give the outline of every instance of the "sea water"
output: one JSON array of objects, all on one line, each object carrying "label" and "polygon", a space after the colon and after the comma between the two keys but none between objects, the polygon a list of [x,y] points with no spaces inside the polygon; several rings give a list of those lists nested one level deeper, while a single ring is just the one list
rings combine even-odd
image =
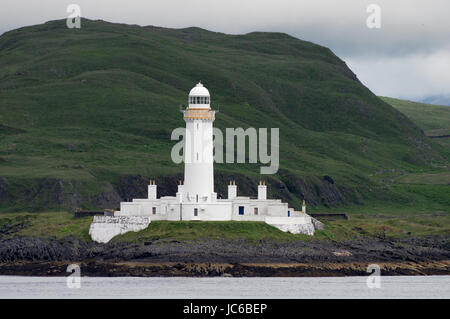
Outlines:
[{"label": "sea water", "polygon": [[78,285],[74,284],[73,278],[59,277],[0,276],[0,298],[84,298],[88,299],[103,298],[183,298],[233,298],[237,299],[248,298],[262,299],[295,298],[450,298],[450,276],[381,276],[378,288],[367,284],[367,277],[242,277],[238,278],[226,277],[197,278],[189,277],[81,277]]}]

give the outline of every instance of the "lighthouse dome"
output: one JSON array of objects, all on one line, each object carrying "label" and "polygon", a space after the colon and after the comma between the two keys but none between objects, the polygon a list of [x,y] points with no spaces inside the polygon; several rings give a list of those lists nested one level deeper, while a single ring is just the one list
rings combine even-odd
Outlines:
[{"label": "lighthouse dome", "polygon": [[189,94],[189,108],[201,108],[210,109],[210,95],[208,89],[204,87],[202,83],[200,82],[193,88],[192,88]]}]

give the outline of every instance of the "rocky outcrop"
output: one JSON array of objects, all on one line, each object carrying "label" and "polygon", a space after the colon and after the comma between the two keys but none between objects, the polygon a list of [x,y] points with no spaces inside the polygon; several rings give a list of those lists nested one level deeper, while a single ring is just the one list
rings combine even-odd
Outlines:
[{"label": "rocky outcrop", "polygon": [[0,202],[4,202],[8,200],[8,190],[7,192],[8,185],[7,180],[4,178],[0,177]]},{"label": "rocky outcrop", "polygon": [[109,183],[103,183],[100,190],[100,191],[96,197],[95,202],[97,203],[97,207],[101,209],[110,208],[114,209],[119,207],[121,201],[123,201],[117,190]]},{"label": "rocky outcrop", "polygon": [[[14,203],[21,203],[20,209],[34,211],[57,210],[74,210],[80,207],[87,209],[118,209],[120,202],[129,201],[135,198],[147,198],[147,186],[151,176],[133,175],[124,175],[116,183],[104,182],[84,182],[51,178],[28,180],[14,180],[0,177],[0,208],[14,210]],[[292,207],[300,209],[301,200],[305,200],[307,204],[313,206],[317,205],[332,206],[350,202],[359,204],[364,198],[358,193],[368,190],[365,185],[359,185],[358,189],[338,185],[331,176],[300,177],[286,170],[280,169],[277,176],[263,176],[268,188],[268,197],[281,199]],[[215,176],[215,188],[219,198],[227,198],[227,186],[230,180],[235,180],[238,187],[238,195],[257,197],[257,186],[261,177],[251,177],[243,174],[223,173],[217,172]],[[172,175],[154,178],[158,186],[158,196],[173,196],[177,191],[178,181],[183,179],[183,174],[176,174]]]},{"label": "rocky outcrop", "polygon": [[[334,263],[325,262],[317,263],[288,263],[284,264],[276,263],[194,263],[174,262],[164,263],[142,262],[87,261],[76,262],[80,267],[82,276],[105,277],[123,277],[128,276],[153,277],[173,277],[178,276],[187,277],[191,276],[196,277],[290,277],[367,276],[368,262]],[[402,262],[393,262],[379,263],[382,276],[395,276],[404,275],[408,276],[421,275],[448,275],[450,271],[450,260],[444,261]],[[32,276],[67,276],[67,268],[70,262],[59,262],[9,263],[0,263],[0,274],[5,275]]]},{"label": "rocky outcrop", "polygon": [[38,211],[59,210],[74,210],[80,207],[101,208],[114,208],[119,207],[119,203],[124,200],[119,195],[117,191],[112,184],[106,182],[98,185],[87,182],[83,182],[53,178],[36,179],[28,180],[17,180],[9,178],[0,178],[0,207],[4,210],[15,210],[15,204],[20,203],[20,210]]},{"label": "rocky outcrop", "polygon": [[134,243],[113,240],[106,244],[101,244],[93,242],[84,242],[72,237],[61,239],[49,238],[17,237],[0,240],[0,263],[13,262],[60,261],[112,261],[116,262],[135,261],[147,262],[226,263],[315,263],[324,262],[331,263],[354,262],[421,262],[445,260],[450,260],[450,237],[436,237],[397,239],[364,238],[338,242],[322,240],[280,242],[265,240],[260,241],[207,239],[183,242],[175,241],[150,240]]},{"label": "rocky outcrop", "polygon": [[68,237],[64,240],[48,239],[25,237],[18,237],[1,240],[0,251],[0,262],[10,262],[19,261],[24,262],[45,261],[68,260],[83,258],[86,254],[87,245],[75,239]]},{"label": "rocky outcrop", "polygon": [[[116,189],[121,198],[125,201],[130,201],[134,198],[147,198],[147,187],[149,183],[150,177],[146,177],[139,175],[130,175],[121,177],[117,186],[116,185]],[[183,180],[183,174],[176,174],[174,175],[160,177],[156,178],[156,183],[158,186],[158,197],[163,196],[174,196],[177,191],[178,180]]]},{"label": "rocky outcrop", "polygon": [[309,205],[318,205],[331,206],[343,203],[345,202],[344,197],[339,188],[331,177],[327,176],[311,178],[308,180],[293,174],[285,170],[280,170],[279,175],[280,173],[281,178],[285,183],[287,188],[291,193],[296,194],[302,199],[306,200]]}]

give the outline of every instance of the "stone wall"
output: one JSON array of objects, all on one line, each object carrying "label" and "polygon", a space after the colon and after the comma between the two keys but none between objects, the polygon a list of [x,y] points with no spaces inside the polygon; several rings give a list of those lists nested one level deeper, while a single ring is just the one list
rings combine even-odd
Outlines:
[{"label": "stone wall", "polygon": [[306,215],[301,217],[266,217],[265,222],[270,225],[284,232],[290,232],[294,234],[301,234],[314,235],[315,228],[310,216]]},{"label": "stone wall", "polygon": [[148,227],[150,223],[150,218],[145,216],[95,216],[92,223],[91,222],[89,233],[93,241],[101,243],[105,243],[109,242],[112,238],[118,235],[126,233],[130,231],[134,231],[136,232],[144,229]]}]

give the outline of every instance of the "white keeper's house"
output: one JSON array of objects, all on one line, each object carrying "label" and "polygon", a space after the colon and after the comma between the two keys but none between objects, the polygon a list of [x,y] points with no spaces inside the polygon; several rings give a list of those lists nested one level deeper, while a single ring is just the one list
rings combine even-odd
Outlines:
[{"label": "white keeper's house", "polygon": [[[102,242],[109,241],[101,238],[107,227],[117,227],[122,223],[131,223],[142,220],[138,217],[145,217],[146,225],[153,220],[190,221],[196,220],[201,221],[258,221],[265,222],[278,228],[283,231],[313,235],[315,229],[324,227],[321,223],[306,214],[305,202],[301,211],[297,211],[278,199],[267,199],[267,187],[264,182],[259,182],[257,199],[246,196],[238,196],[238,187],[233,180],[228,186],[228,195],[226,199],[218,199],[214,188],[213,145],[213,124],[216,112],[210,108],[211,99],[209,91],[199,82],[190,92],[188,98],[188,107],[182,111],[186,125],[186,132],[184,140],[184,182],[180,180],[176,196],[165,196],[158,198],[157,187],[155,181],[150,181],[147,198],[134,199],[130,202],[120,202],[120,211],[115,211],[113,216],[96,216],[91,226],[90,233],[93,239]],[[125,232],[129,230],[138,230],[146,227],[125,227]],[[116,233],[110,228],[110,235]]]}]

